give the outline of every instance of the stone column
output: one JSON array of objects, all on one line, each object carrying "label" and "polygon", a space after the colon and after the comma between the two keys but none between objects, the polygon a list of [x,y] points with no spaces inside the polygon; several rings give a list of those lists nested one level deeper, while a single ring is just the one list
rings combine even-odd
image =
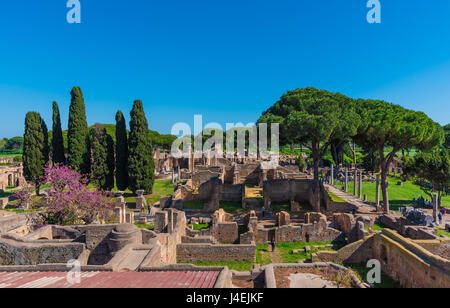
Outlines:
[{"label": "stone column", "polygon": [[172,170],[172,184],[176,183],[175,182],[175,173],[173,168]]},{"label": "stone column", "polygon": [[359,174],[359,186],[358,184],[359,188],[358,186],[359,199],[363,200],[362,199],[362,181],[363,175],[362,170]]},{"label": "stone column", "polygon": [[334,166],[332,163],[331,168],[331,173],[330,184],[333,185],[334,185]]},{"label": "stone column", "polygon": [[181,169],[179,165],[178,168],[178,182],[181,182]]},{"label": "stone column", "polygon": [[380,177],[379,173],[376,177],[376,195],[375,197],[376,201],[376,205],[377,209],[379,208],[380,204]]},{"label": "stone column", "polygon": [[438,203],[438,197],[437,193],[433,193],[433,217],[435,222],[438,223],[439,223],[438,216],[439,212]]},{"label": "stone column", "polygon": [[345,180],[344,189],[347,194],[348,192],[348,168],[346,168],[345,173]]},{"label": "stone column", "polygon": [[356,168],[354,171],[354,190],[353,195],[356,196],[357,196],[358,179],[358,171]]}]

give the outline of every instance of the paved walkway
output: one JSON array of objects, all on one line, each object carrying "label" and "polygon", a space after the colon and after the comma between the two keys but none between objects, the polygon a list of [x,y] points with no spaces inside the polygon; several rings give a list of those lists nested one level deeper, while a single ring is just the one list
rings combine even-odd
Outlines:
[{"label": "paved walkway", "polygon": [[382,213],[377,213],[376,208],[368,203],[361,200],[355,196],[352,195],[348,193],[346,193],[330,185],[326,184],[324,184],[324,185],[327,190],[331,192],[338,197],[353,205],[357,207],[357,213],[364,214],[380,214]]}]

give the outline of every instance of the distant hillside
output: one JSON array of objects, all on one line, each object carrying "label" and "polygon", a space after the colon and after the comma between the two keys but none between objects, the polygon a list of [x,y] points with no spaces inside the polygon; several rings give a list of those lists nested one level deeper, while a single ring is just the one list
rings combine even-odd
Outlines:
[{"label": "distant hillside", "polygon": [[[149,130],[149,131],[154,147],[169,150],[172,144],[178,137],[171,135],[160,135],[157,131]],[[115,134],[116,124],[102,124],[105,128],[108,135],[110,135],[115,143],[116,139]],[[64,146],[67,150],[68,145],[67,140],[67,130],[64,130],[63,133]],[[49,142],[51,145],[52,135],[52,131],[49,131]],[[92,126],[88,128],[94,128]],[[127,130],[127,131],[129,135],[129,131]]]}]

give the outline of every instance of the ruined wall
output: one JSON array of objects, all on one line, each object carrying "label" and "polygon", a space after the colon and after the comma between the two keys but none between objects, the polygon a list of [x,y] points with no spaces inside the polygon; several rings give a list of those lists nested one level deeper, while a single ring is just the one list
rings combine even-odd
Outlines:
[{"label": "ruined wall", "polygon": [[177,261],[180,263],[186,263],[190,262],[194,263],[201,262],[216,262],[220,261],[224,262],[237,261],[255,261],[256,255],[256,247],[254,243],[250,245],[223,245],[201,244],[181,244],[177,245]]},{"label": "ruined wall", "polygon": [[84,245],[81,243],[42,243],[22,242],[11,239],[1,238],[0,241],[0,265],[32,265],[39,264],[64,263],[64,264],[73,259],[77,259],[84,252]]},{"label": "ruined wall", "polygon": [[316,241],[321,242],[325,242],[339,240],[342,238],[342,232],[338,230],[332,228],[328,228],[326,221],[322,219],[320,221],[310,224],[292,225],[288,225],[280,227],[275,230],[275,238],[276,242],[312,242]]}]

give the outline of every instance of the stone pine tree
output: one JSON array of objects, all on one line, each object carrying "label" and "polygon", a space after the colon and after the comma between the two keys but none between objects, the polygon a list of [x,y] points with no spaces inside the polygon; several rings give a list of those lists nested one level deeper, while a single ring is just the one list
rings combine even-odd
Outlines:
[{"label": "stone pine tree", "polygon": [[103,125],[99,124],[95,124],[93,128],[90,129],[89,137],[90,155],[90,176],[91,182],[99,188],[106,191],[111,190],[114,186],[114,146],[112,137],[107,134]]},{"label": "stone pine tree", "polygon": [[388,174],[392,163],[396,155],[399,151],[414,148],[421,150],[428,150],[441,145],[444,140],[444,133],[442,127],[438,124],[434,122],[422,112],[417,112],[406,109],[400,106],[377,100],[357,100],[357,109],[365,112],[361,121],[365,123],[365,128],[358,131],[358,133],[355,137],[356,142],[364,148],[375,148],[378,152],[380,166],[381,182],[381,187],[384,211],[389,214],[390,209],[388,191]]},{"label": "stone pine tree", "polygon": [[45,155],[45,137],[42,124],[43,122],[39,113],[34,112],[30,112],[26,114],[25,123],[24,144],[23,153],[23,172],[24,176],[27,181],[35,184],[36,188],[36,193],[39,194],[39,188],[44,171],[44,166],[46,162]]},{"label": "stone pine tree", "polygon": [[265,112],[257,123],[279,123],[280,127],[280,139],[291,144],[300,144],[312,151],[314,174],[313,196],[312,205],[315,211],[320,211],[320,194],[319,165],[330,146],[336,139],[343,140],[349,138],[355,135],[360,124],[360,117],[355,111],[354,101],[341,94],[313,88],[306,88],[290,91],[281,97],[281,99]]},{"label": "stone pine tree", "polygon": [[52,107],[53,111],[53,116],[52,139],[51,145],[52,153],[52,161],[54,164],[65,163],[65,159],[64,146],[62,130],[61,124],[60,113],[58,105],[56,102],[54,102]]},{"label": "stone pine tree", "polygon": [[86,119],[85,107],[83,95],[79,87],[74,87],[71,92],[71,101],[69,113],[68,132],[68,152],[67,161],[69,165],[83,174],[87,174],[89,171],[89,159],[87,143],[88,132],[89,132]]},{"label": "stone pine tree", "polygon": [[145,190],[146,194],[151,194],[153,192],[154,174],[154,168],[153,149],[148,127],[148,123],[143,108],[143,103],[139,100],[135,100],[131,113],[129,144],[129,159],[128,163],[129,187],[134,193],[137,190]]},{"label": "stone pine tree", "polygon": [[121,111],[118,111],[116,115],[116,158],[115,156],[116,162],[115,161],[116,169],[116,184],[118,189],[123,191],[128,188],[128,140],[126,128],[126,124],[125,119]]}]

